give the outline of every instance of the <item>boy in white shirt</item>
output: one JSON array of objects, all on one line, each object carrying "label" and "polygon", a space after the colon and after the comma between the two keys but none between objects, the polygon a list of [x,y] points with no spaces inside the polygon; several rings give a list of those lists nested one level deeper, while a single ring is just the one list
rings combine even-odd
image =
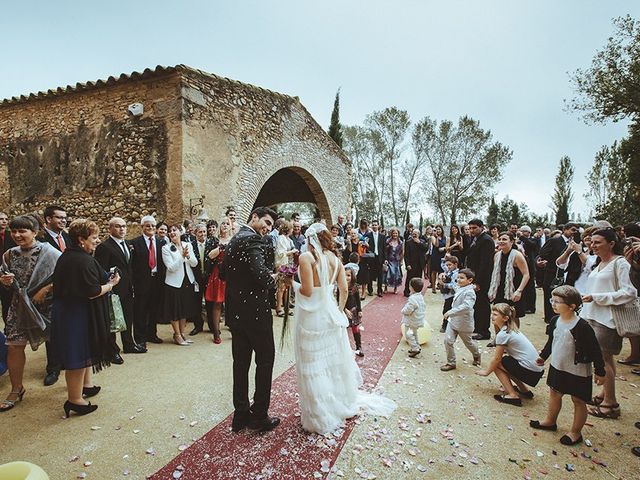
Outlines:
[{"label": "boy in white shirt", "polygon": [[426,307],[423,296],[422,291],[424,284],[423,279],[419,277],[415,277],[410,280],[409,286],[410,294],[405,305],[400,312],[403,314],[402,322],[405,326],[405,336],[411,347],[409,351],[409,357],[416,357],[421,351],[417,332],[419,328],[424,326],[425,321]]}]

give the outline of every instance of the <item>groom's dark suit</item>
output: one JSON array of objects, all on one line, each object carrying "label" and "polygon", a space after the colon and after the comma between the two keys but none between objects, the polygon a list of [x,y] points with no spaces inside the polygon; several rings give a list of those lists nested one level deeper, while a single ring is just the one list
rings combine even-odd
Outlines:
[{"label": "groom's dark suit", "polygon": [[[272,324],[273,320],[269,299],[269,290],[275,287],[275,281],[265,263],[265,246],[260,235],[248,226],[243,226],[231,240],[225,250],[225,259],[222,265],[221,274],[226,281],[225,306],[225,320],[232,333],[233,381],[234,424],[240,427],[249,422],[250,416],[252,422],[259,422],[266,419],[270,401],[272,374],[275,352]],[[248,377],[252,354],[255,350],[256,367],[254,404],[250,407],[248,392],[249,385]]]}]

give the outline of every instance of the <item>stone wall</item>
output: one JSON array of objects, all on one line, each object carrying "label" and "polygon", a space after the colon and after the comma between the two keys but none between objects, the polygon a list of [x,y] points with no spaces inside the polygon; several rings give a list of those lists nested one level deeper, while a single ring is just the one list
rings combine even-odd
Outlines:
[{"label": "stone wall", "polygon": [[281,168],[292,169],[302,178],[313,193],[323,216],[334,220],[338,213],[347,212],[350,204],[351,168],[349,160],[313,119],[296,98],[273,92],[249,85],[188,70],[184,75],[182,90],[184,119],[183,134],[183,201],[188,204],[189,199],[205,195],[205,208],[212,218],[221,218],[227,205],[236,205],[240,220],[246,218],[266,181]]},{"label": "stone wall", "polygon": [[[167,195],[174,183],[182,178],[168,177],[167,172],[181,170],[174,165],[181,165],[179,75],[175,73],[165,77],[119,83],[115,85],[68,93],[0,106],[0,209],[6,209],[12,215],[33,211],[42,211],[47,204],[54,203],[63,206],[71,217],[89,217],[104,225],[114,215],[122,216],[129,222],[138,223],[143,214],[154,214],[162,218],[172,214],[181,217],[181,205],[172,213],[176,201]],[[127,112],[128,105],[136,102],[143,103],[145,110],[143,117],[130,117]]]},{"label": "stone wall", "polygon": [[[205,195],[205,209],[211,218],[220,219],[227,205],[236,205],[240,220],[244,220],[259,196],[276,204],[276,196],[269,195],[273,182],[263,188],[270,177],[283,168],[296,174],[282,177],[298,179],[296,185],[282,185],[291,196],[288,201],[303,201],[295,197],[304,195],[307,202],[310,192],[324,218],[335,220],[338,213],[348,212],[351,187],[351,167],[348,159],[302,106],[298,99],[182,66],[145,71],[95,84],[79,85],[41,95],[0,103],[0,210],[7,210],[10,215],[42,210],[50,203],[62,205],[71,217],[90,217],[104,226],[111,216],[121,216],[130,223],[130,236],[137,234],[139,218],[147,213],[172,223],[188,217],[190,200]],[[126,110],[131,103],[143,103],[145,113],[140,117],[130,117]]]}]

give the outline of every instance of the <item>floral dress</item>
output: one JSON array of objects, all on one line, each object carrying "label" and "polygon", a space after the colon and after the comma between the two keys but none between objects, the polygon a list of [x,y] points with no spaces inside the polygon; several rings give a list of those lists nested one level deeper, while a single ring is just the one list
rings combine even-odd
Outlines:
[{"label": "floral dress", "polygon": [[387,249],[386,256],[388,263],[388,269],[386,273],[386,279],[385,284],[391,287],[399,287],[402,283],[402,273],[401,264],[403,253],[403,243],[399,238],[395,247],[389,239],[387,242]]},{"label": "floral dress", "polygon": [[[5,259],[11,273],[15,275],[15,281],[22,287],[27,286],[33,272],[43,245],[37,242],[32,248],[26,249],[15,247],[9,250],[5,254]],[[17,311],[19,300],[17,295],[13,295],[12,301],[9,309],[5,327],[6,345],[25,345],[29,342],[26,332],[20,330],[17,325],[18,322]],[[47,302],[46,308],[50,311],[50,302]],[[41,312],[48,317],[50,312]]]}]

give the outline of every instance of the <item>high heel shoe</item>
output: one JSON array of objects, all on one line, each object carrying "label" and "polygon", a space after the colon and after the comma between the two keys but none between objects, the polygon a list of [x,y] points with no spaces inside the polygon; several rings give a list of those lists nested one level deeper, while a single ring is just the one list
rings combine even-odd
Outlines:
[{"label": "high heel shoe", "polygon": [[13,400],[6,399],[0,402],[0,412],[4,412],[14,408],[16,403],[22,400],[26,391],[23,386],[19,392],[10,392],[9,396],[12,395],[16,395],[16,399],[12,401]]},{"label": "high heel shoe", "polygon": [[188,338],[186,338],[184,334],[179,335],[182,337],[183,341],[184,341],[188,344],[193,344],[194,342],[194,341]]},{"label": "high heel shoe", "polygon": [[92,397],[98,394],[102,387],[98,386],[94,386],[96,385],[89,387],[83,387],[82,393],[83,397],[88,398]]},{"label": "high heel shoe", "polygon": [[173,337],[174,343],[177,345],[183,346],[187,346],[190,344],[186,342],[180,334],[174,334]]},{"label": "high heel shoe", "polygon": [[65,412],[65,418],[69,418],[70,412],[71,411],[75,412],[78,415],[85,415],[91,413],[97,409],[99,405],[92,405],[90,402],[86,405],[79,405],[66,401],[64,404],[63,408]]}]

